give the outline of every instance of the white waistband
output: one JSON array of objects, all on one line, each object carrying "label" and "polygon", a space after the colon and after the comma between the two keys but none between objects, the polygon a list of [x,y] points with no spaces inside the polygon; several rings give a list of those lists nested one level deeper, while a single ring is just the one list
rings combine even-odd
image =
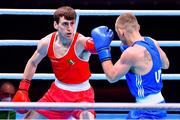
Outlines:
[{"label": "white waistband", "polygon": [[78,84],[69,84],[63,83],[60,81],[56,79],[55,80],[55,85],[59,88],[66,90],[75,92],[78,91],[83,91],[88,90],[91,86],[88,79],[87,81],[86,81],[82,83]]},{"label": "white waistband", "polygon": [[164,101],[164,97],[162,95],[160,91],[159,93],[153,94],[148,95],[148,96],[143,98],[137,97],[136,99],[137,103],[159,103],[163,101]]}]

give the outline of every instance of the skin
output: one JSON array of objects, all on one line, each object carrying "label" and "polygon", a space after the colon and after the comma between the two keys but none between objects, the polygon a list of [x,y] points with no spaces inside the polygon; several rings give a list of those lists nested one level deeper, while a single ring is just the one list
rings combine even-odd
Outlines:
[{"label": "skin", "polygon": [[[75,20],[68,20],[63,17],[65,16],[63,16],[59,18],[59,23],[54,22],[54,28],[57,30],[58,34],[56,35],[56,39],[54,45],[54,52],[56,57],[59,58],[60,58],[66,54],[69,49],[74,37],[75,25]],[[39,42],[36,50],[32,56],[27,63],[24,71],[23,78],[24,79],[26,79],[31,80],[36,71],[38,65],[41,61],[47,54],[47,52],[49,44],[51,37],[52,34],[50,34],[40,40]],[[85,43],[88,38],[89,37],[86,37],[81,34],[80,34],[75,45],[75,51],[78,57],[83,60],[88,61],[91,54],[87,51],[85,51],[84,47]],[[80,119],[86,119],[88,118],[93,120],[94,119],[94,115],[90,112],[87,111],[84,113],[83,111],[80,115]],[[27,114],[26,118],[28,118],[31,116],[33,116],[39,118],[38,115],[40,114],[36,113],[38,112],[32,111],[31,112]],[[84,115],[85,113],[86,115]]]},{"label": "skin", "polygon": [[[74,36],[75,24],[75,20],[67,20],[63,17],[61,17],[59,23],[54,22],[54,27],[58,32],[58,34],[57,34],[54,46],[55,55],[58,59],[59,58],[65,55],[71,44]],[[51,36],[51,34],[48,35],[40,40],[39,42],[36,50],[32,56],[27,63],[27,64],[24,71],[23,78],[31,80],[36,70],[38,65],[41,61],[47,54],[47,52]],[[78,56],[82,59],[86,60],[87,61],[89,60],[90,54],[89,52],[84,50],[84,47],[86,40],[89,38],[84,36],[80,34],[78,38],[77,42],[75,46],[75,51],[77,55]]]},{"label": "skin", "polygon": [[[122,43],[129,46],[122,54],[117,62],[113,65],[112,61],[111,60],[105,61],[102,64],[103,69],[110,83],[113,83],[119,80],[119,78],[123,77],[127,72],[131,70],[133,72],[137,74],[143,75],[147,73],[151,70],[152,66],[153,65],[151,56],[149,52],[142,46],[137,45],[131,46],[134,42],[141,40],[144,40],[139,31],[140,30],[140,26],[138,24],[136,28],[135,28],[130,32],[121,25],[116,22],[115,26],[118,37],[122,40]],[[157,41],[155,40],[153,40],[159,51],[162,63],[162,69],[168,69],[169,67],[169,61],[165,53],[160,47]]]}]

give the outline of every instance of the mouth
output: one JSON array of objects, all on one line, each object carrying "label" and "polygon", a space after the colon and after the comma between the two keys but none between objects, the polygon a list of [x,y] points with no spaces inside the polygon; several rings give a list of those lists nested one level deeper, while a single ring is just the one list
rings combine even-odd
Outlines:
[{"label": "mouth", "polygon": [[71,37],[72,35],[72,33],[67,33],[66,35],[67,37]]}]

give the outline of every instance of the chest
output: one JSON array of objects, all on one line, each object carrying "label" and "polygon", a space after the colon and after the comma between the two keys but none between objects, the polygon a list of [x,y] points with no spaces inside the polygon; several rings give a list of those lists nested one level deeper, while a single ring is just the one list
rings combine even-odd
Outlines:
[{"label": "chest", "polygon": [[81,56],[83,49],[80,44],[77,43],[73,45],[65,46],[61,44],[55,43],[54,44],[53,48],[54,54],[57,58],[60,58],[66,55],[66,53],[67,55],[69,51],[70,53],[70,51],[75,53],[78,57]]}]

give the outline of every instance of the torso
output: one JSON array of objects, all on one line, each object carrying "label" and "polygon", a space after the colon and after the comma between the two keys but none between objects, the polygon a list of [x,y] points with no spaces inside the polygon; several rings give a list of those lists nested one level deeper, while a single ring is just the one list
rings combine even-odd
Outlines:
[{"label": "torso", "polygon": [[135,57],[134,57],[133,61],[136,61],[131,69],[126,75],[128,85],[133,96],[138,97],[144,97],[149,95],[150,94],[154,94],[160,92],[162,87],[161,70],[161,60],[160,55],[157,49],[157,48],[150,38],[146,38],[146,42],[144,41],[140,41],[135,44],[134,44],[132,48],[129,49],[134,52]]},{"label": "torso", "polygon": [[[60,37],[56,36],[56,39],[54,45],[54,52],[56,57],[59,58],[63,57],[65,54],[66,56],[66,54],[69,49],[71,45],[72,41],[71,42],[69,45],[63,45],[61,41],[58,39]],[[84,48],[82,44],[82,43],[78,40],[83,38],[82,37],[80,34],[77,39],[77,41],[75,45],[75,52],[78,57],[82,59],[87,60],[90,58],[86,57],[90,55],[88,52],[84,51]]]},{"label": "torso", "polygon": [[[90,56],[90,53],[87,51],[85,51],[80,39],[82,39],[81,34],[80,36],[77,32],[74,38],[68,46],[64,45],[59,41],[58,40],[57,33],[55,33],[51,35],[51,38],[48,49],[48,56],[50,59],[52,63],[53,72],[54,72],[57,79],[63,83],[70,84],[79,84],[88,80],[91,74],[90,73],[88,61]],[[81,76],[83,77],[78,77]],[[84,38],[85,40],[85,37]]]},{"label": "torso", "polygon": [[54,52],[56,57],[59,58],[63,57],[65,55],[69,48],[69,46],[64,46],[61,44],[57,43],[57,41],[55,41],[54,46]]}]

